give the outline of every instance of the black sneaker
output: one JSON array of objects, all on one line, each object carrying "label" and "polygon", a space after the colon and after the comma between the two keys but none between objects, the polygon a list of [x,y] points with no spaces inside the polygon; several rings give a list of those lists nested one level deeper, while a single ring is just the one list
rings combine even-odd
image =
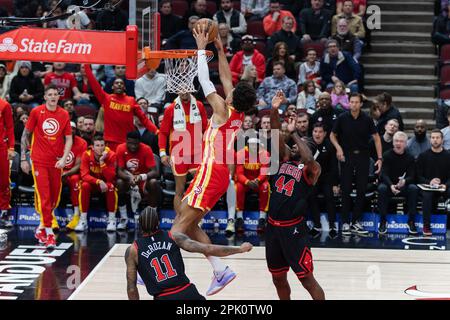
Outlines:
[{"label": "black sneaker", "polygon": [[263,233],[265,231],[266,225],[266,219],[262,218],[261,217],[258,221],[257,232],[259,233]]},{"label": "black sneaker", "polygon": [[383,234],[382,235],[387,233],[387,222],[385,221],[381,221],[378,229],[379,234]]},{"label": "black sneaker", "polygon": [[243,218],[238,218],[236,219],[235,228],[237,233],[243,233],[245,230],[244,226],[244,222]]},{"label": "black sneaker", "polygon": [[416,227],[414,221],[409,221],[408,224],[408,230],[409,234],[413,235],[418,234],[417,228]]},{"label": "black sneaker", "polygon": [[335,239],[338,235],[338,231],[336,227],[331,227],[329,232],[329,236],[331,239]]},{"label": "black sneaker", "polygon": [[322,231],[322,229],[318,227],[313,227],[309,232],[312,237],[314,238],[320,235]]},{"label": "black sneaker", "polygon": [[364,228],[358,221],[354,223],[353,222],[350,228],[351,232],[363,235],[368,234],[368,231],[364,230]]}]

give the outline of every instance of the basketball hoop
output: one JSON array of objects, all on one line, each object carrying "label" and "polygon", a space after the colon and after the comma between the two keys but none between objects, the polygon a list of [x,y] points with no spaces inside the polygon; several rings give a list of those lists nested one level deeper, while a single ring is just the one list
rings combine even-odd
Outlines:
[{"label": "basketball hoop", "polygon": [[[163,59],[165,66],[166,81],[167,85],[166,91],[177,94],[195,92],[193,81],[198,74],[197,55],[197,50],[174,50],[152,51],[147,46],[144,50],[146,68],[151,69],[157,69],[162,59]],[[207,61],[208,63],[213,57],[213,51],[206,51]]]}]

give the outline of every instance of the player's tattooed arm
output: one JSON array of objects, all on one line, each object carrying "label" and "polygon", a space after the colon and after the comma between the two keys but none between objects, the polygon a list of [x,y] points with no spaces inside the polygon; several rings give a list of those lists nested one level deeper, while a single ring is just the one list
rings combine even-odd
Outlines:
[{"label": "player's tattooed arm", "polygon": [[177,245],[181,248],[189,252],[203,253],[206,256],[212,256],[223,257],[235,254],[247,252],[251,250],[253,246],[247,242],[243,243],[240,247],[232,246],[227,246],[208,244],[201,243],[191,239],[184,234],[177,232],[173,232],[172,236]]},{"label": "player's tattooed arm", "polygon": [[25,160],[26,158],[26,154],[28,150],[29,144],[30,146],[31,137],[31,133],[26,127],[23,131],[23,133],[21,139],[21,160]]},{"label": "player's tattooed arm", "polygon": [[127,284],[127,292],[129,300],[140,300],[139,293],[137,287],[137,253],[136,249],[132,246],[127,248],[125,255],[125,259],[127,268],[126,272]]}]

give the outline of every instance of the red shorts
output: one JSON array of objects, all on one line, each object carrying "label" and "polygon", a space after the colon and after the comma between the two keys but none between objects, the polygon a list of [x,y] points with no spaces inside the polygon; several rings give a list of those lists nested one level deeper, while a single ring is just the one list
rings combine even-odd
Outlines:
[{"label": "red shorts", "polygon": [[184,197],[183,198],[183,202],[186,198],[189,206],[202,210],[203,212],[207,212],[211,210],[223,194],[226,193],[229,183],[229,171],[227,165],[211,164],[202,164],[199,168]]},{"label": "red shorts", "polygon": [[[184,176],[188,174],[188,172],[195,171],[200,165],[199,163],[195,163],[194,158],[193,156],[190,162],[189,160],[189,163],[185,163],[182,161],[175,161],[174,157],[173,156],[171,157],[172,167],[171,165],[172,171],[174,176]],[[198,158],[201,159],[201,158],[202,157]]]}]

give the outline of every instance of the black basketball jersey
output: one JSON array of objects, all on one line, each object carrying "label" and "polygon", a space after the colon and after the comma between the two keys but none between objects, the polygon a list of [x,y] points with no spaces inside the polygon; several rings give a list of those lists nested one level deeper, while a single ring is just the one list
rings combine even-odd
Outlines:
[{"label": "black basketball jersey", "polygon": [[308,180],[305,170],[306,168],[304,165],[294,161],[281,162],[278,172],[270,178],[270,184],[271,190],[268,215],[271,219],[279,221],[286,221],[298,218],[306,215],[306,209],[307,199],[312,189],[312,185]]},{"label": "black basketball jersey", "polygon": [[185,268],[180,249],[171,237],[169,232],[160,230],[150,236],[142,237],[135,241],[135,245],[138,251],[138,271],[146,287],[149,295],[156,296],[169,289],[191,283],[185,274]]}]

